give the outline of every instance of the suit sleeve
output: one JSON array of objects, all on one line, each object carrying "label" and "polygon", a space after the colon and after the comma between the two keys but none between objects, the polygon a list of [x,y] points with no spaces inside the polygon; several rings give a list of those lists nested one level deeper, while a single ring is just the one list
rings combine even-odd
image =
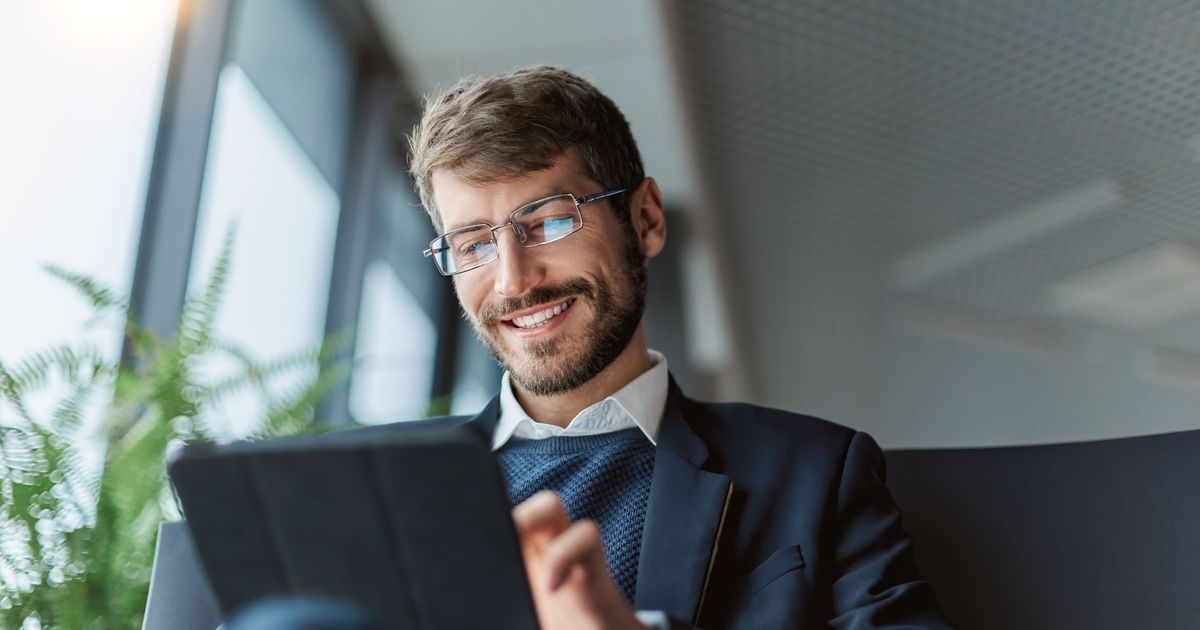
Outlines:
[{"label": "suit sleeve", "polygon": [[832,610],[831,627],[849,630],[884,628],[949,628],[937,604],[932,587],[920,578],[911,550],[911,541],[901,528],[901,515],[885,484],[885,462],[879,446],[865,433],[857,432],[850,441],[845,458],[837,496],[835,561],[836,573],[832,586]]}]

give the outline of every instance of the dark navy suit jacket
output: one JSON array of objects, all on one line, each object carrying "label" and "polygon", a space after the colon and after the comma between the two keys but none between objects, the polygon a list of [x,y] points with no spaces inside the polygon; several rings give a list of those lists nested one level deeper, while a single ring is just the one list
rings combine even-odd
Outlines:
[{"label": "dark navy suit jacket", "polygon": [[[885,485],[883,453],[868,435],[816,418],[746,404],[697,402],[684,397],[672,381],[659,433],[637,579],[635,609],[665,611],[675,624],[708,628],[947,628],[929,584],[921,580],[911,554],[911,542],[901,528],[900,514]],[[498,419],[498,396],[476,417],[443,417],[418,424],[466,424],[490,440]]]}]

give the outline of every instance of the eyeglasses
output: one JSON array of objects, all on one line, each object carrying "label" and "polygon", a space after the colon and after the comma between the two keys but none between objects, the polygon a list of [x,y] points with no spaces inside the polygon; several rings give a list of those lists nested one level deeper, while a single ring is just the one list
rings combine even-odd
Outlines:
[{"label": "eyeglasses", "polygon": [[494,260],[499,256],[495,232],[509,226],[520,244],[526,248],[539,246],[559,240],[583,228],[583,220],[580,206],[626,192],[627,187],[577,198],[571,194],[559,194],[543,198],[522,206],[511,213],[509,222],[495,227],[485,223],[464,226],[435,238],[423,253],[424,257],[432,257],[440,273],[446,277],[471,270]]}]

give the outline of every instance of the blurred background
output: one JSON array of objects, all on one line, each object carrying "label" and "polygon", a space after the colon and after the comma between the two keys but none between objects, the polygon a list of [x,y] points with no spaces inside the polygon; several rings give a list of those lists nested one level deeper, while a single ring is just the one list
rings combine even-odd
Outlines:
[{"label": "blurred background", "polygon": [[[122,354],[121,326],[94,326],[87,306],[41,268],[46,262],[88,274],[130,295],[137,319],[165,335],[175,328],[187,289],[203,284],[230,226],[236,225],[234,256],[218,329],[254,357],[272,357],[311,347],[330,334],[353,326],[355,367],[316,414],[323,423],[377,423],[421,417],[433,400],[459,414],[476,411],[495,393],[499,374],[461,318],[449,284],[420,253],[433,235],[406,173],[404,135],[419,117],[421,96],[462,78],[541,63],[564,66],[592,81],[624,110],[669,209],[669,248],[652,266],[648,335],[686,391],[698,398],[745,400],[817,415],[871,432],[888,448],[999,445],[1088,440],[1200,427],[1200,2],[973,2],[665,0],[560,1],[274,0],[0,0],[0,363],[87,332],[109,357]],[[260,413],[253,398],[232,397],[222,414],[231,427]]]}]

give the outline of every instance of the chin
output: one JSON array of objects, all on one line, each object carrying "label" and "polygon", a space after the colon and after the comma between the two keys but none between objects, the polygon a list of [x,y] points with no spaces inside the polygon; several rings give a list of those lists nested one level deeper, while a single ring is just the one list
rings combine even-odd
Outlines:
[{"label": "chin", "polygon": [[546,396],[565,393],[578,388],[593,378],[600,371],[595,369],[594,361],[590,361],[578,351],[573,352],[556,349],[551,353],[548,349],[540,351],[521,351],[518,356],[508,355],[501,363],[503,368],[510,373],[510,378],[523,390],[535,395]]}]

